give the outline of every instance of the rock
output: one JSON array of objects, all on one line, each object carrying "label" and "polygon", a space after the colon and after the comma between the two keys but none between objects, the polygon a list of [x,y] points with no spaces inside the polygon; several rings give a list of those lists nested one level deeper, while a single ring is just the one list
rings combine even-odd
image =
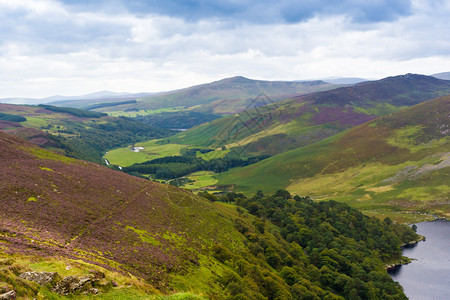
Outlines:
[{"label": "rock", "polygon": [[53,282],[59,277],[58,273],[54,272],[26,272],[19,275],[20,278],[35,282],[39,284],[44,286]]},{"label": "rock", "polygon": [[1,294],[0,295],[0,300],[9,300],[16,299],[16,294],[14,290],[8,292],[7,293]]},{"label": "rock", "polygon": [[92,276],[81,277],[73,276],[65,277],[56,284],[52,291],[53,291],[61,295],[67,295],[76,293],[93,294],[98,293],[98,289],[95,289],[91,286],[99,279],[96,279]]}]

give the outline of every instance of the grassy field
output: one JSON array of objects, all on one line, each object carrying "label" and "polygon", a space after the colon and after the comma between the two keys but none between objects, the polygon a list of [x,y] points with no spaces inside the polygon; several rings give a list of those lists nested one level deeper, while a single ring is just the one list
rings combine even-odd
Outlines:
[{"label": "grassy field", "polygon": [[195,181],[186,184],[182,187],[189,190],[198,189],[206,186],[210,186],[215,184],[219,181],[215,178],[216,173],[211,171],[199,171],[190,174],[186,176],[189,180]]},{"label": "grassy field", "polygon": [[180,155],[180,150],[186,147],[186,145],[176,144],[158,144],[159,140],[151,140],[149,141],[135,144],[136,147],[144,147],[144,150],[140,150],[139,152],[134,152],[128,147],[120,148],[109,151],[104,157],[112,164],[116,165],[125,166],[129,166],[135,163],[140,163],[157,158],[168,156],[176,155]]},{"label": "grassy field", "polygon": [[143,116],[155,114],[166,112],[175,112],[183,110],[184,109],[173,107],[175,108],[169,108],[153,109],[155,110],[149,109],[141,109],[137,111],[114,110],[114,107],[106,107],[101,109],[97,109],[94,111],[104,112],[111,116],[116,116],[114,117],[123,116],[133,118],[140,116]]},{"label": "grassy field", "polygon": [[205,153],[201,153],[198,151],[197,150],[196,156],[205,160],[208,161],[212,159],[217,159],[222,158],[232,150],[228,149],[226,150],[217,150]]}]

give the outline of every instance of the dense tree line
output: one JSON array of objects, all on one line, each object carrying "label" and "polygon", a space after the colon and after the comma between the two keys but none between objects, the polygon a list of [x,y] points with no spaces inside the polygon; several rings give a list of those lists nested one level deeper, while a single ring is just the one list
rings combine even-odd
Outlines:
[{"label": "dense tree line", "polygon": [[23,122],[27,120],[26,118],[22,116],[9,114],[0,112],[0,120],[6,121],[17,122]]},{"label": "dense tree line", "polygon": [[95,104],[85,107],[86,110],[92,110],[100,108],[111,107],[128,104],[133,104],[137,103],[137,100],[125,100],[127,101],[109,102],[99,103]]},{"label": "dense tree line", "polygon": [[269,156],[260,156],[243,159],[230,157],[216,158],[217,159],[206,160],[194,156],[193,157],[189,151],[186,155],[178,156],[171,156],[159,158],[145,162],[131,165],[127,167],[123,167],[123,171],[128,173],[153,174],[156,179],[173,179],[181,177],[197,171],[213,171],[217,173],[224,172],[235,167],[241,167],[253,164]]},{"label": "dense tree line", "polygon": [[[391,279],[386,270],[386,263],[401,258],[401,244],[419,239],[416,233],[409,227],[395,223],[388,219],[382,221],[367,216],[345,204],[334,201],[314,202],[308,197],[291,196],[287,191],[281,190],[272,195],[264,195],[261,191],[251,197],[235,193],[223,195],[218,197],[204,192],[200,194],[212,201],[219,199],[236,202],[239,216],[235,220],[235,227],[246,236],[248,248],[254,256],[245,258],[237,253],[232,253],[219,245],[212,248],[216,258],[232,267],[232,271],[228,272],[222,276],[222,284],[235,299],[406,299],[400,285]],[[271,266],[273,273],[256,267],[265,263]],[[254,217],[248,217],[246,213],[251,213]]]},{"label": "dense tree line", "polygon": [[85,118],[99,118],[107,115],[106,113],[96,112],[89,111],[81,109],[66,107],[60,107],[49,105],[40,104],[39,106],[51,111],[65,113],[70,114],[74,116]]}]

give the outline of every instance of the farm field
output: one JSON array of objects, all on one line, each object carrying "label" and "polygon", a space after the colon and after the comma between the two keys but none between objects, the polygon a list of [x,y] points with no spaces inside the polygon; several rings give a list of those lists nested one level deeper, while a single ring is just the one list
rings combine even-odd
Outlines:
[{"label": "farm field", "polygon": [[134,152],[128,147],[120,148],[109,151],[104,157],[112,164],[122,166],[128,166],[132,165],[136,163],[141,163],[150,160],[167,156],[180,155],[180,150],[186,147],[186,145],[176,144],[162,144],[158,143],[162,140],[151,140],[149,141],[135,144],[134,147],[144,147],[144,149],[138,152]]},{"label": "farm field", "polygon": [[182,186],[182,188],[188,189],[190,190],[199,189],[207,186],[211,186],[217,183],[218,181],[215,177],[216,173],[211,171],[199,171],[190,174],[186,176],[188,179],[193,181],[194,182],[189,182]]}]

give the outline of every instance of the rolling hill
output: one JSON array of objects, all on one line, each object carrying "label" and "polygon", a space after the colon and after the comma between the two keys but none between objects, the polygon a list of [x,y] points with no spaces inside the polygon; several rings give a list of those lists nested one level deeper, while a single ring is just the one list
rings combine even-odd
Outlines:
[{"label": "rolling hill", "polygon": [[[100,293],[98,297],[109,299],[154,299],[156,295],[184,292],[173,297],[155,299],[204,299],[202,295],[212,299],[291,299],[314,298],[343,299],[350,296],[366,297],[376,295],[398,299],[406,299],[400,286],[388,276],[385,269],[391,259],[401,259],[400,244],[417,238],[410,228],[368,217],[345,205],[334,202],[314,203],[307,198],[292,197],[284,190],[270,196],[257,195],[248,199],[249,212],[226,204],[215,204],[184,190],[138,178],[94,164],[65,157],[38,147],[22,139],[0,132],[0,269],[0,285],[2,291],[12,289],[18,297],[58,299],[62,282],[70,280],[92,284],[87,293]],[[267,222],[256,215],[252,207],[253,201],[262,201],[267,205],[283,206],[273,223]],[[66,277],[40,285],[23,277],[26,272],[55,272]],[[297,211],[295,222],[286,227],[280,218],[291,218],[290,209]],[[89,298],[75,290],[75,296]],[[287,233],[299,231],[297,237]]]},{"label": "rolling hill", "polygon": [[31,141],[36,144],[75,158],[83,159],[99,163],[102,157],[107,150],[117,147],[132,144],[136,142],[169,135],[171,131],[155,128],[138,121],[125,118],[110,117],[103,113],[93,112],[71,108],[56,107],[47,105],[33,106],[28,106],[8,104],[0,104],[0,129]]},{"label": "rolling hill", "polygon": [[373,81],[363,82],[353,86],[339,88],[331,90],[303,95],[273,103],[263,97],[259,98],[259,103],[267,103],[269,105],[261,106],[203,124],[170,138],[173,143],[210,147],[220,147],[224,146],[228,149],[233,148],[238,152],[250,155],[258,155],[265,154],[272,155],[314,143],[357,125],[415,104],[441,96],[450,94],[450,81],[442,80],[429,76],[409,74]]},{"label": "rolling hill", "polygon": [[[296,194],[310,195],[316,199],[333,199],[346,202],[368,213],[376,215],[391,214],[398,219],[406,217],[412,220],[416,217],[415,213],[432,213],[448,217],[450,213],[449,197],[450,191],[448,187],[450,166],[449,121],[450,95],[419,104],[363,124],[314,144],[279,154],[250,166],[236,169],[219,175],[219,184],[234,185],[237,191],[253,192],[259,189],[269,192],[282,187]],[[420,101],[416,99],[403,102],[409,103]]]},{"label": "rolling hill", "polygon": [[[302,94],[331,89],[339,86],[321,81],[308,81],[304,82],[288,81],[271,81],[253,80],[240,76],[236,76],[209,83],[178,90],[160,93],[148,96],[136,97],[137,102],[128,104],[110,106],[103,108],[93,108],[97,111],[126,115],[126,116],[145,115],[154,111],[167,111],[192,110],[198,112],[203,112],[219,114],[229,114],[246,109],[258,95],[264,94],[273,99],[273,101],[283,99],[292,95]],[[57,102],[53,104],[88,109],[96,101],[72,102]]]}]

